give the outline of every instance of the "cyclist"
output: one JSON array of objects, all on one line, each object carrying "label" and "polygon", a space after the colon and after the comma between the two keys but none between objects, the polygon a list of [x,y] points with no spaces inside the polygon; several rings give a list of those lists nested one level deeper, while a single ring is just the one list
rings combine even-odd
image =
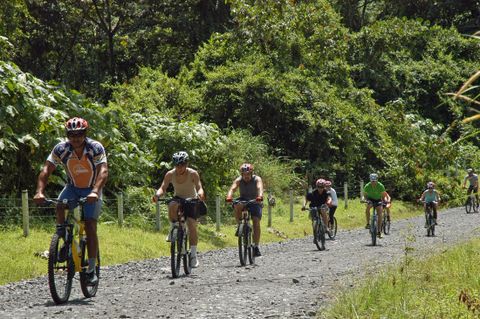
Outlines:
[{"label": "cyclist", "polygon": [[[204,202],[205,196],[198,172],[193,169],[188,167],[189,155],[184,151],[180,151],[173,154],[172,159],[175,167],[166,173],[160,187],[156,192],[153,198],[154,203],[164,195],[168,186],[172,184],[174,188],[174,198],[168,205],[168,210],[170,225],[169,236],[173,227],[173,224],[177,222],[177,212],[179,203],[178,199],[197,198]],[[201,212],[196,209],[195,205],[190,205],[186,204],[184,208],[184,214],[186,218],[187,226],[189,234],[190,252],[190,263],[192,268],[199,267],[199,262],[197,258],[197,246],[198,242],[197,223],[198,216]],[[199,207],[205,207],[204,204]],[[172,240],[169,237],[167,241]]]},{"label": "cyclist", "polygon": [[[365,185],[363,190],[367,200],[368,201],[365,213],[367,223],[365,228],[368,229],[370,228],[369,220],[370,222],[370,209],[375,206],[377,210],[378,220],[378,229],[377,236],[380,238],[384,237],[381,232],[382,226],[383,202],[387,196],[384,185],[378,181],[378,176],[375,172],[369,175],[370,182]],[[362,200],[366,200],[363,197]]]},{"label": "cyclist", "polygon": [[329,226],[331,230],[333,227],[334,214],[338,206],[338,199],[336,191],[332,187],[331,188],[332,182],[327,180],[325,182],[325,187],[329,196],[331,197],[331,205],[329,209]]},{"label": "cyclist", "polygon": [[[248,201],[255,199],[256,203],[248,205],[247,208],[251,214],[253,223],[253,231],[254,251],[255,257],[260,257],[261,255],[259,247],[261,232],[260,222],[262,217],[263,187],[263,182],[260,176],[254,174],[254,166],[249,163],[245,163],[240,166],[240,171],[241,175],[234,180],[227,194],[226,199],[227,202],[233,202],[233,195],[237,188],[239,188],[240,196],[238,199]],[[237,223],[240,223],[240,219],[242,218],[242,213],[244,205],[239,203],[239,204],[234,205],[234,212]]]},{"label": "cyclist", "polygon": [[386,212],[387,216],[387,220],[390,221],[391,221],[391,209],[390,209],[392,205],[391,200],[391,196],[387,193],[389,192],[385,192],[385,196],[383,200],[383,208]]},{"label": "cyclist", "polygon": [[468,179],[469,183],[469,186],[467,192],[467,196],[471,194],[473,190],[475,194],[477,206],[477,208],[479,204],[478,189],[478,175],[473,172],[475,171],[471,168],[467,168],[467,174],[464,178],[463,185],[462,183],[462,188],[466,188],[466,183]]},{"label": "cyclist", "polygon": [[[427,188],[422,194],[420,200],[424,202],[424,208],[426,211],[426,205],[432,203],[433,208],[433,212],[435,223],[436,226],[437,224],[438,219],[437,214],[437,210],[438,202],[440,202],[440,197],[439,193],[435,190],[435,185],[432,181],[427,183]],[[428,226],[428,222],[426,219],[425,228],[429,227]]]},{"label": "cyclist", "polygon": [[[331,195],[327,192],[326,187],[326,180],[322,179],[318,179],[315,184],[316,188],[313,192],[308,192],[305,198],[302,206],[302,210],[306,210],[305,209],[307,202],[310,202],[309,207],[319,207],[325,204],[330,207],[332,204],[332,199]],[[327,215],[323,212],[321,212],[323,222],[327,229],[330,235],[332,234],[330,228]]]},{"label": "cyclist", "polygon": [[[98,247],[97,224],[102,204],[102,190],[107,180],[108,174],[107,158],[104,148],[101,143],[87,137],[87,133],[89,126],[86,120],[77,116],[68,120],[65,124],[67,140],[56,145],[47,159],[38,177],[36,193],[33,200],[38,204],[42,204],[45,200],[44,193],[49,177],[59,164],[63,166],[68,176],[68,181],[59,196],[59,200],[68,199],[71,206],[77,207],[79,198],[86,197],[87,201],[84,207],[85,229],[87,237],[88,261],[87,277],[89,285],[95,285],[98,279],[94,271],[96,264]],[[65,221],[63,205],[59,203],[56,208],[57,235],[65,237],[65,229],[63,225]],[[66,254],[66,245],[60,249],[60,254]]]}]

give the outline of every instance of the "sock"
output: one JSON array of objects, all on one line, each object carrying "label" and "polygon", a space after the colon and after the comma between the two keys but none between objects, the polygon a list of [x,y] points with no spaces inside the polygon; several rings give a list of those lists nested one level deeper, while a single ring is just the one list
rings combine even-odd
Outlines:
[{"label": "sock", "polygon": [[190,245],[190,251],[191,255],[196,255],[196,251],[197,247],[196,245],[192,245],[191,247]]},{"label": "sock", "polygon": [[95,268],[96,262],[96,258],[89,258],[88,260],[88,264],[89,264],[87,272],[90,272],[94,270]]}]

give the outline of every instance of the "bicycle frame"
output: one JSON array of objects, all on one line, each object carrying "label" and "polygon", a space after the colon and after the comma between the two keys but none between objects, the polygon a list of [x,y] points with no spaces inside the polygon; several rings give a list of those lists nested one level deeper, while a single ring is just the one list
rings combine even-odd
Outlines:
[{"label": "bicycle frame", "polygon": [[[75,212],[74,208],[70,208],[67,199],[61,202],[64,206],[64,212],[65,220],[63,225],[66,231],[66,240],[72,250],[72,257],[74,262],[75,268],[75,272],[81,272],[82,270],[81,260],[83,256],[80,247],[80,242],[82,239],[86,240],[85,223],[83,219],[83,206],[86,201],[86,199],[79,200],[80,218],[75,217]],[[48,200],[47,202],[51,203],[60,202],[55,200]]]}]

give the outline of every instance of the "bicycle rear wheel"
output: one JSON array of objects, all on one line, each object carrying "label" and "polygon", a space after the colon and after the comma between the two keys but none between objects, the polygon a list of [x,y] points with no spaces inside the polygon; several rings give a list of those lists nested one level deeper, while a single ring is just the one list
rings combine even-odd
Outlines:
[{"label": "bicycle rear wheel", "polygon": [[190,257],[189,244],[188,233],[186,232],[184,232],[183,245],[182,251],[183,265],[185,274],[188,275],[191,273]]},{"label": "bicycle rear wheel", "polygon": [[71,255],[69,252],[69,243],[66,242],[64,238],[54,234],[52,238],[49,250],[48,265],[48,277],[49,287],[52,298],[56,304],[61,304],[67,302],[71,292],[72,282],[75,272],[73,260]]},{"label": "bicycle rear wheel", "polygon": [[172,277],[174,278],[178,278],[180,273],[180,269],[182,256],[181,251],[182,251],[183,237],[183,233],[181,229],[179,228],[173,228],[172,230],[172,234],[171,239],[172,237],[171,246],[171,265]]},{"label": "bicycle rear wheel", "polygon": [[328,234],[329,238],[331,239],[335,239],[337,232],[337,221],[335,217],[333,219],[333,223],[331,223],[331,233]]},{"label": "bicycle rear wheel", "polygon": [[80,245],[81,252],[82,256],[81,262],[82,270],[80,273],[80,284],[83,295],[87,298],[90,298],[95,296],[97,292],[100,278],[100,253],[98,248],[97,252],[97,259],[95,269],[95,273],[98,279],[95,285],[89,285],[87,276],[86,271],[88,268],[88,248],[85,240],[81,240]]},{"label": "bicycle rear wheel", "polygon": [[247,255],[248,241],[246,238],[245,234],[246,232],[243,223],[242,223],[238,225],[238,232],[237,230],[238,236],[238,249],[240,262],[241,266],[245,266],[246,265]]}]

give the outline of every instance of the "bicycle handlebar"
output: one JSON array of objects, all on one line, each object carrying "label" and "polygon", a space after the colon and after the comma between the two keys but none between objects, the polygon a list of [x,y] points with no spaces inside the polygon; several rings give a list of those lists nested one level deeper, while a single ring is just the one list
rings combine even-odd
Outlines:
[{"label": "bicycle handlebar", "polygon": [[87,197],[82,197],[77,200],[71,200],[65,199],[61,200],[57,199],[45,198],[43,204],[39,204],[39,206],[49,206],[55,204],[60,203],[64,205],[68,205],[70,203],[76,203],[83,204],[87,202]]}]

